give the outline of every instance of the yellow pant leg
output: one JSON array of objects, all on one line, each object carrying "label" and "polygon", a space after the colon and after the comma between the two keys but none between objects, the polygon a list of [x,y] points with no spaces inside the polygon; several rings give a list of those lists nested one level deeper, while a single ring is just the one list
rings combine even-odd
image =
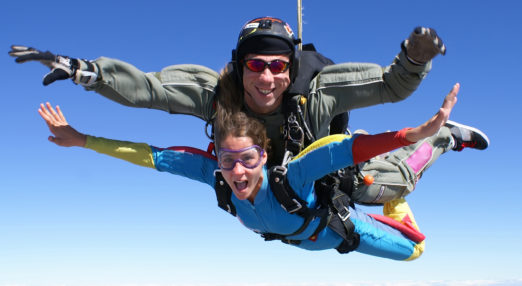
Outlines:
[{"label": "yellow pant leg", "polygon": [[[383,209],[383,214],[399,222],[404,225],[412,227],[420,233],[420,230],[415,220],[412,212],[408,204],[404,198],[400,198],[385,203]],[[413,260],[419,257],[423,253],[425,246],[424,240],[415,245],[413,254],[405,260]]]}]

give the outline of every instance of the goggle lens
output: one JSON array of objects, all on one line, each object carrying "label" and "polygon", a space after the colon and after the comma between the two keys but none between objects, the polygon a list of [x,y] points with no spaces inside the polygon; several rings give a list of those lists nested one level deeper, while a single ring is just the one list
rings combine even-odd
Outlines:
[{"label": "goggle lens", "polygon": [[264,71],[265,68],[268,67],[270,71],[274,74],[278,74],[286,71],[289,67],[289,63],[281,60],[276,60],[269,62],[264,61],[260,59],[250,59],[245,61],[245,65],[250,71],[255,72],[260,72]]},{"label": "goggle lens", "polygon": [[221,169],[229,171],[233,169],[238,162],[245,167],[249,169],[253,169],[257,167],[261,163],[264,152],[262,148],[256,145],[254,145],[249,147],[237,150],[223,149],[220,150],[218,155],[219,165]]}]

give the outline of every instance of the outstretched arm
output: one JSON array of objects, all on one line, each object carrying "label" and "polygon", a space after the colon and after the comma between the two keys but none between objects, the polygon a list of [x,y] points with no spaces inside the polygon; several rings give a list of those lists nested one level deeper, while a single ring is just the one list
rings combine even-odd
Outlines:
[{"label": "outstretched arm", "polygon": [[55,54],[48,51],[42,51],[29,47],[17,45],[12,45],[9,55],[15,58],[16,63],[39,62],[52,70],[44,76],[43,84],[47,85],[59,80],[72,79],[75,83],[83,86],[88,90],[93,90],[105,97],[126,106],[157,109],[171,113],[192,115],[207,120],[211,118],[214,112],[212,107],[219,76],[216,72],[204,66],[187,64],[170,66],[159,72],[146,73],[131,64],[122,61],[102,57],[93,61],[86,60]]},{"label": "outstretched arm", "polygon": [[406,131],[405,139],[411,142],[416,142],[433,135],[438,132],[441,127],[446,123],[449,118],[452,109],[457,101],[457,95],[460,88],[460,84],[456,83],[451,90],[444,100],[442,106],[436,114],[431,118],[423,124],[419,126]]},{"label": "outstretched arm", "polygon": [[56,111],[49,102],[44,105],[42,102],[38,111],[40,115],[45,121],[49,128],[49,129],[54,136],[49,136],[48,140],[60,146],[67,147],[77,146],[80,147],[84,147],[86,143],[87,137],[85,134],[79,132],[69,125],[66,120],[59,106],[56,106]]},{"label": "outstretched arm", "polygon": [[207,152],[193,148],[180,146],[163,149],[150,146],[148,144],[114,140],[86,135],[77,131],[68,124],[61,110],[57,105],[55,110],[50,103],[41,104],[38,111],[47,124],[50,130],[54,136],[49,136],[49,140],[57,145],[66,147],[75,146],[82,147],[93,150],[99,153],[127,161],[134,164],[182,176],[212,185],[215,183],[213,172],[217,167],[216,159]]},{"label": "outstretched arm", "polygon": [[[394,132],[386,132],[374,135],[355,135],[358,137],[352,137],[342,134],[331,135],[320,139],[311,144],[291,160],[288,164],[288,172],[295,175],[289,177],[291,186],[299,186],[317,179],[333,171],[366,161],[378,155],[391,151],[400,147],[406,146],[428,137],[436,133],[446,122],[457,100],[457,95],[460,86],[457,82],[449,93],[445,98],[442,106],[436,114],[423,124],[414,128],[407,128]],[[297,171],[289,170],[294,167]]]},{"label": "outstretched arm", "polygon": [[373,135],[361,135],[355,138],[352,151],[353,153],[354,163],[363,162],[380,154],[388,152],[400,147],[411,144],[433,135],[439,131],[441,127],[445,124],[449,117],[452,109],[457,101],[457,96],[460,86],[457,82],[449,93],[444,99],[442,106],[436,114],[424,123],[414,128],[405,128],[398,132],[389,132]]},{"label": "outstretched arm", "polygon": [[59,106],[56,106],[56,111],[48,101],[45,105],[41,104],[38,112],[45,121],[53,135],[48,137],[48,140],[60,146],[67,147],[76,146],[91,149],[99,153],[104,154],[127,161],[131,163],[151,168],[155,168],[153,155],[150,145],[143,143],[137,143],[125,141],[114,140],[91,136],[81,133],[76,130],[68,124]]}]

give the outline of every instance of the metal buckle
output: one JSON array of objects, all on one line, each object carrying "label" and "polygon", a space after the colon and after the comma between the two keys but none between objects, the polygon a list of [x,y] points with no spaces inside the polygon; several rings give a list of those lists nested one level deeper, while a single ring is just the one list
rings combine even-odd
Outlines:
[{"label": "metal buckle", "polygon": [[299,152],[302,147],[302,146],[304,139],[304,132],[297,120],[296,116],[292,113],[293,114],[290,114],[287,120],[287,123],[283,131],[283,134],[287,141],[286,145],[288,150],[288,141],[289,141],[293,144],[295,144],[299,150],[296,151]]},{"label": "metal buckle", "polygon": [[[280,183],[282,179],[283,179],[287,172],[287,168],[283,166],[275,166],[272,168],[272,172],[276,175],[274,179],[275,183]],[[280,204],[283,209],[287,212],[291,214],[300,210],[303,206],[294,198],[292,200],[296,206],[289,210],[285,208],[284,204]]]},{"label": "metal buckle", "polygon": [[350,216],[351,214],[349,210],[346,206],[343,206],[343,209],[346,211],[344,215],[339,212],[337,214],[339,217],[343,222],[347,220]]},{"label": "metal buckle", "polygon": [[273,167],[274,172],[276,172],[282,176],[286,175],[287,171],[287,168],[283,166],[278,165]]},{"label": "metal buckle", "polygon": [[296,199],[292,199],[292,200],[296,205],[296,207],[290,210],[288,210],[284,207],[285,206],[281,204],[281,207],[286,211],[291,214],[298,211],[302,208],[302,206]]},{"label": "metal buckle", "polygon": [[227,212],[231,214],[232,214],[232,210],[229,204],[227,204]]},{"label": "metal buckle", "polygon": [[222,173],[221,169],[215,169],[213,173],[214,177],[218,176],[217,175],[217,173]]},{"label": "metal buckle", "polygon": [[[286,169],[287,168],[283,166],[286,166],[293,158],[293,153],[288,150],[286,150],[284,154],[283,160],[281,166],[281,167]],[[286,174],[286,171],[285,172]]]}]

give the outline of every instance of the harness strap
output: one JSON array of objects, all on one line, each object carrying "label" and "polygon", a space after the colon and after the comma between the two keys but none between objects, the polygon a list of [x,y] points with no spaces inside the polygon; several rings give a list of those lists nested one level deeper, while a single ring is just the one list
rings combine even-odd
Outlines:
[{"label": "harness strap", "polygon": [[287,235],[269,233],[261,234],[267,240],[273,240],[278,239],[285,243],[297,245],[301,242],[298,240],[290,240],[286,238],[292,236],[302,233],[308,226],[311,221],[316,217],[320,217],[321,221],[311,237],[316,235],[328,226],[342,237],[343,241],[337,249],[339,253],[347,253],[357,248],[359,244],[359,235],[354,232],[354,226],[349,218],[350,214],[349,207],[351,204],[350,196],[339,189],[340,181],[336,176],[329,175],[316,182],[315,188],[320,208],[312,209],[308,208],[306,201],[299,198],[288,182],[286,176],[287,169],[282,166],[275,166],[270,169],[269,176],[269,182],[275,197],[281,205],[287,212],[299,215],[305,219],[303,225],[294,233]]},{"label": "harness strap", "polygon": [[291,214],[295,213],[301,216],[304,216],[308,210],[307,202],[303,200],[298,197],[290,186],[286,177],[287,169],[283,166],[273,166],[269,171],[269,182],[273,193],[276,198],[281,205],[287,212]]},{"label": "harness strap", "polygon": [[285,150],[290,152],[293,154],[298,154],[304,147],[304,132],[302,128],[299,124],[296,116],[294,113],[290,113],[286,120],[284,128],[283,134],[285,141]]},{"label": "harness strap", "polygon": [[317,194],[322,200],[324,204],[327,199],[327,204],[332,213],[331,213],[328,225],[330,228],[343,238],[343,242],[336,248],[339,253],[347,253],[357,248],[359,244],[359,234],[355,233],[355,227],[350,219],[350,213],[349,206],[354,206],[349,195],[342,191],[339,187],[341,183],[340,179],[338,177],[331,175],[327,175],[320,180],[316,181],[315,188]]},{"label": "harness strap", "polygon": [[308,239],[312,239],[327,226],[329,219],[330,213],[327,208],[318,208],[314,213],[314,215],[309,215],[305,217],[305,221],[300,228],[291,234],[283,235],[275,233],[262,233],[261,236],[267,241],[276,240],[280,240],[285,243],[295,245],[301,244],[301,240],[293,240],[286,238],[302,233],[308,226],[313,219],[313,218],[318,217],[320,218],[320,222],[313,234]]},{"label": "harness strap", "polygon": [[[300,228],[293,233],[285,235],[269,233],[266,233],[262,235],[266,240],[270,240],[279,239],[287,243],[290,241],[286,237],[298,235],[304,231],[309,225],[312,220],[318,217],[320,218],[320,222],[313,234],[312,237],[316,235],[326,227],[328,219],[327,218],[329,213],[327,208],[318,208],[312,209],[307,206],[307,202],[299,197],[291,187],[288,182],[286,175],[287,171],[286,167],[282,166],[274,166],[269,171],[269,183],[273,193],[283,209],[291,214],[296,214],[304,218],[304,221]],[[293,244],[298,244],[297,241],[290,243]]]},{"label": "harness strap", "polygon": [[[359,244],[359,235],[354,232],[354,226],[350,219],[350,212],[348,206],[352,205],[348,195],[339,189],[339,179],[329,175],[316,182],[315,187],[318,198],[319,207],[314,209],[308,208],[307,202],[299,198],[290,186],[286,177],[287,168],[280,166],[275,166],[270,169],[269,176],[269,182],[274,195],[283,208],[288,212],[301,216],[305,220],[299,229],[291,234],[284,235],[273,233],[262,233],[261,236],[266,240],[280,240],[285,243],[296,245],[300,244],[302,240],[293,240],[286,238],[302,233],[309,225],[312,220],[317,217],[321,219],[314,233],[309,237],[312,239],[327,226],[329,227],[343,238],[343,242],[336,248],[339,253],[347,253],[357,248]],[[214,188],[219,207],[233,215],[236,216],[236,210],[231,200],[232,190],[225,181],[220,170],[215,170],[216,183]]]},{"label": "harness strap", "polygon": [[332,218],[328,226],[343,238],[343,243],[337,248],[338,252],[343,253],[347,253],[357,248],[359,244],[359,235],[354,232],[355,226],[349,218],[350,216],[350,212],[348,207],[349,203],[349,199],[347,195],[339,191],[332,200],[333,208],[333,213]]},{"label": "harness strap", "polygon": [[236,209],[231,200],[232,192],[231,188],[226,182],[220,170],[215,170],[214,173],[216,180],[214,188],[216,193],[216,197],[218,202],[218,206],[234,216],[236,216]]},{"label": "harness strap", "polygon": [[344,254],[350,252],[354,250],[359,246],[360,238],[359,234],[354,232],[354,227],[350,220],[351,226],[348,230],[345,222],[342,222],[339,216],[333,215],[332,219],[328,225],[330,228],[342,237],[343,237],[343,241],[336,249],[339,253]]},{"label": "harness strap", "polygon": [[[337,171],[337,174],[340,180],[339,189],[346,194],[347,194],[351,199],[354,188],[354,180],[353,178],[355,174],[359,172],[359,169],[357,165],[355,166],[351,166],[341,169]],[[351,202],[351,206],[353,207],[353,202]]]}]

